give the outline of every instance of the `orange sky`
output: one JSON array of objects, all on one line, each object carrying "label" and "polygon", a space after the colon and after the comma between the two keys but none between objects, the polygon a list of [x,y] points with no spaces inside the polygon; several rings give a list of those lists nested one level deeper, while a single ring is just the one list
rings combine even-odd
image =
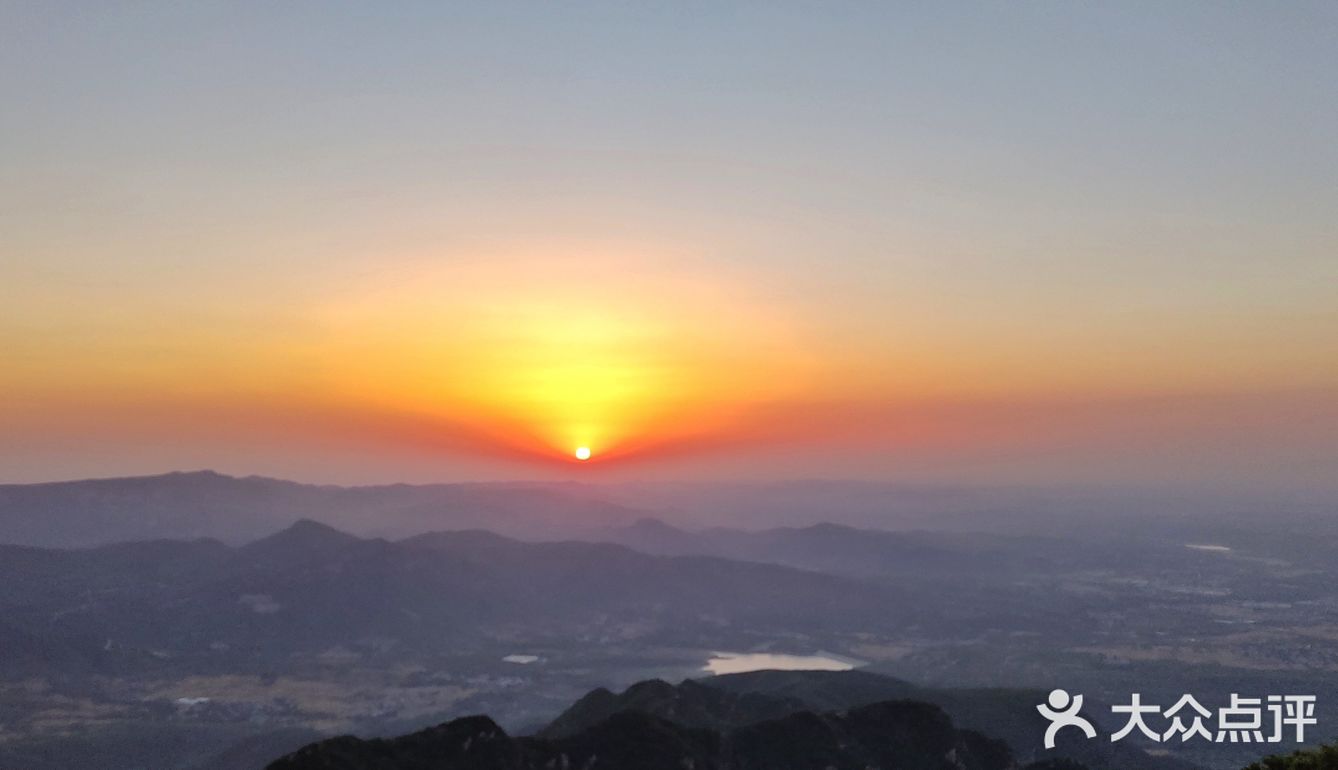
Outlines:
[{"label": "orange sky", "polygon": [[[1268,349],[1249,339],[1235,340],[1247,357],[1213,339],[1213,329],[1133,330],[1090,326],[1014,336],[1019,319],[997,319],[974,329],[951,316],[936,325],[929,309],[864,306],[798,291],[780,303],[780,289],[664,251],[636,257],[551,246],[547,257],[502,252],[460,262],[417,256],[356,277],[356,285],[335,283],[276,313],[270,324],[233,328],[227,304],[195,307],[195,325],[171,324],[148,308],[110,310],[103,305],[71,306],[53,322],[70,330],[12,360],[3,415],[13,479],[203,467],[339,481],[462,478],[784,477],[791,475],[1006,480],[1209,482],[1258,475],[1276,483],[1319,482],[1338,416],[1325,362],[1308,358],[1305,340]],[[579,446],[592,448],[588,464],[572,458]]]},{"label": "orange sky", "polygon": [[853,477],[1335,486],[1338,475],[1338,254],[1333,44],[1317,9],[1274,10],[1264,26],[1246,8],[1169,7],[1134,15],[1109,8],[981,8],[977,19],[945,8],[865,8],[818,16],[780,7],[666,16],[650,9],[585,14],[418,8],[380,17],[278,6],[249,16],[185,7],[156,16],[107,5],[78,14],[29,8],[0,49],[26,65],[0,68],[14,113],[0,131],[10,161],[0,182],[0,482],[199,468],[333,481],[562,477]]}]

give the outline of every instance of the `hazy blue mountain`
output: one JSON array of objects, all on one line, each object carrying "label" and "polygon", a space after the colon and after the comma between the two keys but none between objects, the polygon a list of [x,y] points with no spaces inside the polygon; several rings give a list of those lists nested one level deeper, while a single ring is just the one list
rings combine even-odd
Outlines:
[{"label": "hazy blue mountain", "polygon": [[1114,567],[1134,561],[1149,562],[1158,559],[1182,560],[1187,557],[1181,543],[1156,544],[1119,542],[1098,544],[1036,536],[1021,536],[984,532],[882,531],[821,522],[810,526],[748,530],[714,527],[692,532],[653,518],[643,518],[629,525],[606,529],[591,538],[617,543],[648,553],[667,555],[709,555],[739,560],[764,562],[863,578],[911,578],[931,576],[956,580],[1008,574],[1036,575],[1066,571]]},{"label": "hazy blue mountain", "polygon": [[316,522],[302,521],[272,536],[235,548],[211,540],[141,542],[72,551],[0,545],[0,607],[9,636],[61,640],[59,644],[29,642],[33,654],[8,659],[4,665],[33,666],[37,651],[88,650],[95,664],[129,664],[137,654],[166,653],[177,659],[201,656],[217,660],[233,652],[278,660],[291,653],[367,643],[371,639],[393,640],[402,652],[465,649],[520,632],[532,640],[591,641],[637,627],[639,636],[699,644],[718,643],[734,627],[793,632],[807,628],[886,627],[905,617],[905,605],[896,592],[836,577],[778,566],[706,557],[659,557],[612,544],[570,542],[526,543],[479,531],[428,534],[397,541],[358,538]]},{"label": "hazy blue mountain", "polygon": [[[124,541],[212,538],[231,543],[249,542],[303,518],[318,521],[360,536],[398,538],[439,530],[484,529],[524,540],[602,539],[665,555],[706,554],[876,575],[892,564],[936,566],[966,552],[975,571],[1037,559],[1072,564],[1092,554],[1116,562],[1148,548],[1191,542],[1223,543],[1323,563],[1338,536],[1332,501],[1288,500],[1106,490],[1051,490],[806,481],[765,484],[656,484],[488,483],[347,486],[313,485],[253,476],[240,478],[200,470],[149,476],[0,486],[0,543],[56,547],[84,547]],[[1268,528],[1259,527],[1261,510],[1267,510]]]},{"label": "hazy blue mountain", "polygon": [[211,538],[237,543],[257,538],[300,519],[314,519],[360,535],[400,537],[442,529],[482,528],[531,539],[566,536],[578,530],[629,523],[645,513],[604,501],[580,487],[566,484],[481,483],[414,485],[401,484],[352,487],[311,485],[260,477],[237,478],[201,470],[152,476],[31,484],[0,484],[0,543],[56,547],[82,547],[137,540]]}]

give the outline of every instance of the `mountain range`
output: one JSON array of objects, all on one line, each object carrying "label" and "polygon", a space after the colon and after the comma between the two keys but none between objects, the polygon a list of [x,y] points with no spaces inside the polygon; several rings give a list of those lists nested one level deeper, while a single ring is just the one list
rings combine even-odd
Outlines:
[{"label": "mountain range", "polygon": [[241,654],[251,662],[335,648],[370,649],[392,642],[400,652],[459,652],[507,639],[535,644],[547,639],[590,644],[635,637],[707,647],[725,642],[737,630],[787,631],[882,626],[907,621],[908,605],[892,591],[846,579],[782,566],[697,556],[662,557],[611,544],[573,542],[525,543],[482,531],[430,533],[396,541],[358,538],[313,521],[301,521],[276,534],[239,547],[210,540],[137,542],[72,551],[0,545],[0,631],[21,653],[0,660],[0,669],[28,669],[60,658],[64,665],[106,671],[173,660],[208,659],[216,663]]},{"label": "mountain range", "polygon": [[395,739],[359,739],[347,736],[316,742],[272,763],[269,770],[457,770],[515,770],[551,767],[613,767],[622,770],[696,769],[891,768],[950,770],[1007,770],[1024,765],[1033,768],[1106,768],[1124,770],[1192,770],[1194,765],[1148,754],[1134,745],[1086,741],[1065,734],[1053,751],[1040,746],[1046,723],[1033,709],[1041,693],[1022,691],[950,691],[922,688],[888,677],[861,672],[761,671],[672,684],[658,680],[642,681],[617,694],[601,688],[588,693],[532,737],[511,737],[486,716],[467,717]]},{"label": "mountain range", "polygon": [[519,483],[399,484],[350,487],[306,484],[255,476],[236,478],[208,470],[146,476],[28,484],[0,484],[0,543],[62,548],[95,546],[124,541],[209,538],[237,544],[262,537],[301,518],[312,519],[365,536],[397,538],[429,531],[479,528],[532,540],[568,536],[575,530],[628,524],[645,513],[604,501],[572,484]]},{"label": "mountain range", "polygon": [[468,717],[393,740],[332,739],[310,746],[270,764],[269,770],[543,770],[554,768],[614,768],[621,770],[769,770],[896,768],[902,770],[1008,770],[1014,766],[1005,746],[975,733],[955,729],[943,711],[925,703],[886,702],[837,713],[800,712],[722,732],[688,727],[641,712],[621,712],[577,734],[555,739],[512,737],[485,716]]},{"label": "mountain range", "polygon": [[[1037,691],[990,689],[1021,684],[1083,691],[1098,714],[1134,690],[1165,704],[1187,691],[1219,703],[1231,692],[1283,689],[1319,695],[1318,740],[1332,740],[1335,656],[1315,639],[1334,623],[1332,537],[1299,519],[1215,526],[1207,536],[1174,519],[1146,531],[1118,532],[1112,519],[1090,533],[863,529],[831,522],[753,529],[721,525],[690,527],[670,511],[640,510],[635,496],[575,484],[322,487],[203,472],[1,488],[0,562],[0,767],[35,769],[249,770],[322,735],[402,735],[466,714],[483,714],[525,741],[565,741],[623,713],[637,712],[724,738],[749,724],[908,700],[940,707],[958,727],[1004,740],[1020,763],[1040,760]],[[738,653],[803,655],[830,649],[842,665],[869,663],[858,675],[737,675],[672,686],[655,682],[615,695],[612,690],[655,677],[676,682]],[[1175,760],[1094,744],[1068,757],[1091,768],[1170,767]],[[1249,746],[1174,746],[1175,756],[1219,770],[1231,770],[1258,758]],[[795,487],[839,503],[839,485]],[[710,699],[704,688],[739,696]]]}]

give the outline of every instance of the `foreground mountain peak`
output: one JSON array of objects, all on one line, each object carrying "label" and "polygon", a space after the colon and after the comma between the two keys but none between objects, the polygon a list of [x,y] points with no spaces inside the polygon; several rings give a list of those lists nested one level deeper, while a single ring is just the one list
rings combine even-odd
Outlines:
[{"label": "foreground mountain peak", "polygon": [[[363,740],[346,736],[313,744],[270,764],[269,770],[412,770],[434,768],[445,770],[538,770],[542,768],[616,768],[623,770],[773,770],[784,767],[823,768],[854,770],[870,767],[902,768],[906,770],[1007,770],[1015,766],[1007,745],[955,727],[941,709],[928,703],[896,701],[873,704],[844,712],[815,713],[807,710],[725,731],[684,726],[641,711],[621,711],[573,735],[555,738],[512,738],[486,717],[469,717],[395,739]],[[652,683],[640,689],[661,689]]]}]

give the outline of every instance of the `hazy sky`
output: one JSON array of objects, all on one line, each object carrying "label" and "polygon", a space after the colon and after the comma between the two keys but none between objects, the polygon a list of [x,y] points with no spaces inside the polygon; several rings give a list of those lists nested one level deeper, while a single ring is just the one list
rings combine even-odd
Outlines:
[{"label": "hazy sky", "polygon": [[[881,4],[0,3],[0,353],[0,482],[204,467],[330,481],[557,477],[837,477],[1338,487],[1338,7],[1331,3]],[[570,460],[576,446],[590,446],[592,462]]]}]

